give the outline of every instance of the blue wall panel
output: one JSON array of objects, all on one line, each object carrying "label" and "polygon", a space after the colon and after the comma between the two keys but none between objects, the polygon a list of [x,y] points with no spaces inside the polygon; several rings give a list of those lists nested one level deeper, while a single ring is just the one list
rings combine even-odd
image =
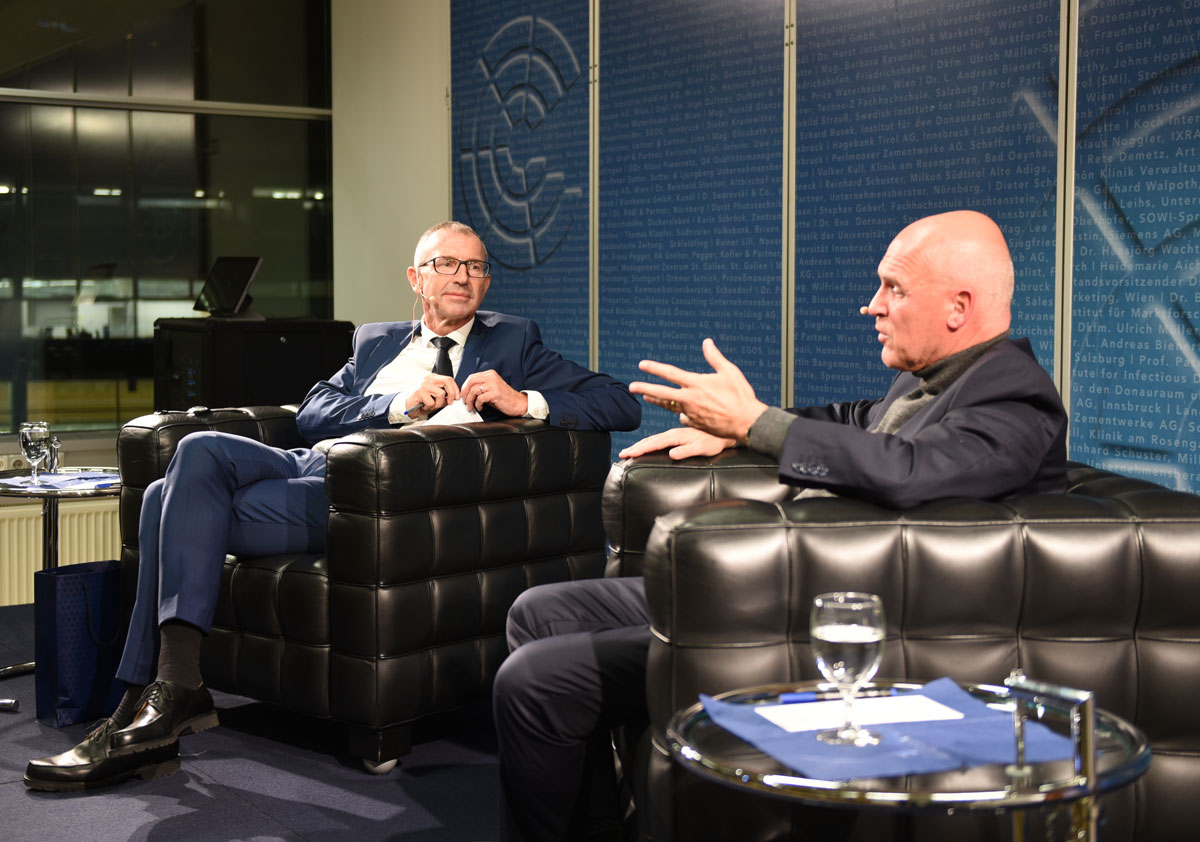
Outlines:
[{"label": "blue wall panel", "polygon": [[588,139],[589,99],[587,79],[589,9],[587,0],[536,2],[526,0],[455,1],[452,6],[452,63],[453,211],[455,218],[472,225],[485,240],[493,267],[493,281],[484,307],[536,319],[549,346],[586,366],[588,359]]},{"label": "blue wall panel", "polygon": [[878,288],[877,265],[894,234],[916,218],[961,207],[986,212],[1002,226],[1012,250],[1017,273],[1013,333],[1029,338],[1049,371],[1053,357],[1054,271],[1058,0],[943,0],[900,4],[887,0],[799,0],[797,11],[796,218],[796,403],[807,405],[880,393],[894,373],[882,366],[872,320],[857,313]]},{"label": "blue wall panel", "polygon": [[1082,18],[1080,31],[1077,178],[1075,229],[1071,450],[1074,458],[1192,491],[1200,487],[1200,336],[1196,331],[1200,312],[1200,5],[1166,0],[1129,0],[1092,5]]},{"label": "blue wall panel", "polygon": [[[1048,371],[1054,350],[1054,250],[1059,21],[1057,0],[797,0],[795,402],[818,403],[879,392],[889,380],[869,321],[857,313],[876,288],[876,264],[895,232],[920,215],[961,207],[979,208],[1000,222],[1012,247],[1017,270],[1014,334],[1029,336]],[[710,335],[746,373],[764,401],[780,401],[783,64],[784,0],[730,3],[713,0],[605,0],[600,6],[599,367],[624,380],[638,379],[637,361],[650,357],[703,371],[699,340]],[[1200,6],[1168,0],[1106,0],[1083,5],[1080,38],[1071,372],[1072,457],[1187,488],[1200,488],[1200,117]],[[581,362],[587,360],[587,0],[453,2],[454,213],[483,231],[497,267],[489,306],[539,319],[550,343]],[[670,414],[648,407],[640,436],[674,423]]]},{"label": "blue wall panel", "polygon": [[[637,369],[638,360],[651,358],[696,370],[709,370],[700,353],[701,339],[709,336],[745,372],[761,399],[773,404],[780,401],[783,68],[784,0],[659,0],[603,0],[600,17],[600,181],[599,186],[600,368],[623,380],[645,379]],[[675,425],[674,416],[648,405],[643,416],[642,435]],[[619,444],[637,436],[616,436]]]}]

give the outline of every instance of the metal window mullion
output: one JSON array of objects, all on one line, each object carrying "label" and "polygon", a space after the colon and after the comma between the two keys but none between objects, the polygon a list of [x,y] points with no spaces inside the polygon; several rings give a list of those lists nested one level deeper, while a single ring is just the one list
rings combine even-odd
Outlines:
[{"label": "metal window mullion", "polygon": [[588,304],[589,366],[594,370],[600,370],[599,351],[599,157],[599,116],[600,0],[592,0],[590,5],[589,26],[589,204],[589,235]]},{"label": "metal window mullion", "polygon": [[795,362],[795,190],[796,164],[795,125],[797,90],[796,64],[797,58],[796,0],[785,0],[784,41],[783,128],[781,280],[781,406],[794,406]]},{"label": "metal window mullion", "polygon": [[1054,356],[1054,379],[1070,416],[1070,388],[1071,384],[1075,181],[1079,14],[1078,0],[1061,0],[1060,7],[1058,130],[1057,136],[1058,156],[1056,271],[1054,314],[1055,333]]}]

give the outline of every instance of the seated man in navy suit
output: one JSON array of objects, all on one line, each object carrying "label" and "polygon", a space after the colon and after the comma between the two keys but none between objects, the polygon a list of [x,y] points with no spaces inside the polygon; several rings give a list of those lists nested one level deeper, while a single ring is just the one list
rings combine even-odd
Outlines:
[{"label": "seated man in navy suit", "polygon": [[[883,398],[787,410],[762,403],[740,370],[706,338],[703,349],[712,373],[694,373],[647,359],[639,368],[676,385],[634,382],[630,390],[678,414],[684,427],[649,436],[622,451],[623,458],[666,449],[671,457],[711,456],[739,443],[777,458],[781,481],[806,488],[801,496],[832,494],[860,497],[897,509],[952,495],[994,500],[1019,492],[1066,490],[1066,413],[1053,383],[1035,359],[1028,341],[1008,339],[1014,270],[1002,232],[987,216],[971,211],[955,211],[918,220],[897,234],[878,265],[879,287],[863,314],[873,316],[883,363],[899,372]],[[502,791],[502,840],[566,840],[597,830],[587,812],[615,814],[615,804],[597,805],[595,782],[613,777],[609,730],[646,718],[645,671],[650,631],[641,578],[630,577],[542,585],[523,592],[510,611],[506,630],[511,652],[496,678],[493,698]],[[615,795],[615,781],[607,780],[609,795]]]},{"label": "seated man in navy suit", "polygon": [[[146,489],[139,528],[140,561],[137,597],[118,676],[129,685],[116,711],[71,751],[29,762],[24,780],[31,788],[57,790],[102,786],[135,776],[152,777],[178,770],[178,737],[217,725],[217,715],[199,669],[200,641],[211,625],[225,553],[254,556],[323,550],[327,509],[324,490],[325,454],[317,449],[282,450],[229,434],[202,431],[182,439],[164,478]],[[640,407],[623,384],[570,362],[543,345],[537,325],[530,320],[479,310],[491,280],[485,245],[470,227],[451,221],[430,228],[418,242],[407,280],[422,301],[422,321],[367,324],[356,330],[351,360],[330,379],[314,385],[296,416],[300,432],[312,442],[368,429],[394,427],[427,417],[457,400],[486,419],[529,416],[572,429],[632,430],[640,423]]]}]

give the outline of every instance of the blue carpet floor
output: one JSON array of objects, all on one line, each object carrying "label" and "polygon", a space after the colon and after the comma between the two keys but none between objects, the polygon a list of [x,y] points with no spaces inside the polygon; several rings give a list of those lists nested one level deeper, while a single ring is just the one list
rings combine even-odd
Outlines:
[{"label": "blue carpet floor", "polygon": [[[7,842],[222,842],[236,840],[303,842],[330,840],[361,842],[473,842],[496,839],[498,786],[494,736],[486,703],[429,719],[415,727],[413,750],[392,773],[378,777],[365,772],[360,762],[344,752],[342,730],[330,724],[299,717],[241,697],[216,694],[222,726],[181,740],[182,772],[154,781],[136,780],[95,792],[59,794],[31,792],[21,780],[29,758],[62,752],[78,742],[87,730],[82,725],[58,730],[35,720],[34,676],[0,680],[0,696],[19,699],[19,713],[0,713],[0,840]],[[0,665],[33,658],[32,606],[0,607]]]}]

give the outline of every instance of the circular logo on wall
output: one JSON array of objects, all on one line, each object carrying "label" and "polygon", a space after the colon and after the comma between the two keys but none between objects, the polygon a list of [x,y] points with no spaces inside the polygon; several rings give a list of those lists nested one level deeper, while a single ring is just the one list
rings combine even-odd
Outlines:
[{"label": "circular logo on wall", "polygon": [[586,97],[586,85],[577,85],[583,78],[580,64],[568,41],[552,23],[534,16],[519,16],[500,28],[481,51],[468,92],[469,101],[460,118],[457,157],[460,193],[472,226],[483,236],[492,261],[512,269],[528,269],[545,261],[563,241],[582,208],[581,174],[570,172],[555,156],[565,147],[561,139],[574,128],[562,115],[572,93]]}]

